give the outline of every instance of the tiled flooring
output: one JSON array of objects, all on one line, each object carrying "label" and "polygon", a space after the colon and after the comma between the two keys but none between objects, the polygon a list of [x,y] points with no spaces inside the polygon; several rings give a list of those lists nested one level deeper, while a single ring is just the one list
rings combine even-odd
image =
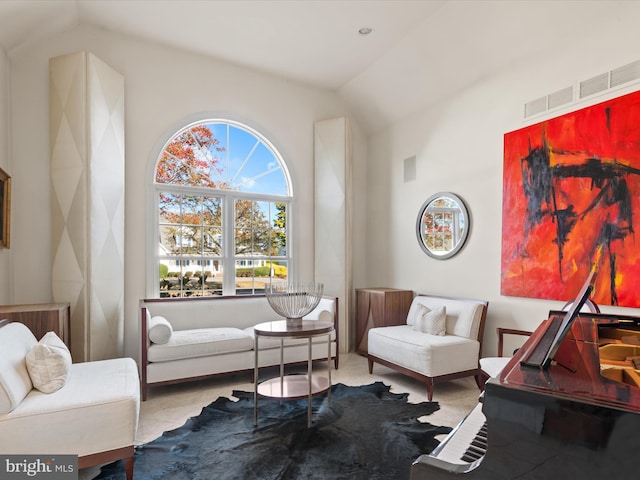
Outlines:
[{"label": "tiled flooring", "polygon": [[[231,397],[232,390],[242,390],[252,392],[254,387],[247,375],[238,375],[150,389],[147,401],[141,402],[139,424],[136,440],[136,444],[147,443],[160,436],[163,432],[183,425],[188,418],[198,415],[203,407],[211,403],[220,396]],[[397,393],[409,392],[409,401],[417,403],[426,400],[426,389],[424,384],[380,365],[374,365],[373,374],[369,374],[366,358],[354,353],[340,355],[339,370],[332,370],[332,382],[356,386],[380,381],[391,386],[391,391]],[[478,404],[479,391],[472,376],[436,385],[433,400],[439,402],[441,409],[425,418],[430,424],[454,426]],[[80,479],[92,478],[91,472],[82,472]],[[261,373],[261,379],[268,377],[269,372]],[[319,364],[317,368],[324,370],[326,364]],[[273,369],[273,375],[277,375],[279,370]]]}]

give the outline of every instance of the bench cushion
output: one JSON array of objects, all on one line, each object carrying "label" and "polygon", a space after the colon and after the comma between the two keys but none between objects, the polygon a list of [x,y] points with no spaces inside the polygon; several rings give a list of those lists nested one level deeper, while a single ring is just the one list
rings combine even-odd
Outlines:
[{"label": "bench cushion", "polygon": [[416,331],[410,325],[371,328],[368,333],[368,353],[395,364],[431,377],[469,370],[476,369],[478,365],[479,342],[455,335],[432,335]]},{"label": "bench cushion", "polygon": [[153,362],[162,362],[181,359],[200,357],[225,353],[253,350],[253,336],[237,328],[219,327],[221,328],[208,328],[185,330],[174,330],[167,344],[151,344],[148,350],[148,361]]}]

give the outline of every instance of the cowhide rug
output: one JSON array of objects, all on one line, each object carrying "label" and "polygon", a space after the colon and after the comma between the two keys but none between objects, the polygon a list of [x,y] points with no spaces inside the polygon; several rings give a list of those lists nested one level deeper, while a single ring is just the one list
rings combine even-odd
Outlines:
[{"label": "cowhide rug", "polygon": [[[355,387],[338,384],[333,386],[330,407],[325,396],[315,398],[313,402],[313,426],[307,429],[307,399],[281,401],[261,397],[259,401],[258,426],[254,428],[253,392],[233,391],[238,402],[222,397],[203,409],[199,416],[191,418],[180,428],[166,432],[158,439],[136,448],[134,478],[144,480],[166,479],[175,480],[292,480],[296,479],[323,480],[334,479],[391,480],[409,479],[411,462],[421,454],[430,452],[439,442],[433,436],[448,433],[452,428],[434,426],[416,419],[440,409],[437,402],[407,403],[408,394],[391,394],[388,386],[378,382],[370,385]],[[101,480],[125,479],[122,461],[104,467],[97,478]]]}]

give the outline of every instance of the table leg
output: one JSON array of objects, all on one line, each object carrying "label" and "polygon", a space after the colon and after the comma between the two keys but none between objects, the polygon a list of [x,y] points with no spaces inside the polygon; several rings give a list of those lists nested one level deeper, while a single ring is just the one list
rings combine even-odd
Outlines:
[{"label": "table leg", "polygon": [[257,427],[258,411],[258,385],[259,381],[258,376],[258,334],[254,334],[254,427]]},{"label": "table leg", "polygon": [[308,339],[308,401],[308,428],[310,428],[312,423],[312,339],[310,336]]},{"label": "table leg", "polygon": [[328,400],[328,404],[330,407],[331,403],[331,389],[332,385],[331,380],[331,333],[329,333],[327,337],[328,350],[327,363],[327,372],[329,384],[329,388],[327,396]]},{"label": "table leg", "polygon": [[280,340],[280,404],[282,405],[284,398],[283,400],[284,394],[284,340],[282,337]]}]

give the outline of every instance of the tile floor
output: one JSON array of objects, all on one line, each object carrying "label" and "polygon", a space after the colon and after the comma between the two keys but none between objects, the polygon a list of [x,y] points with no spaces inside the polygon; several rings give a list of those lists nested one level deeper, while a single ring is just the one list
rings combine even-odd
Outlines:
[{"label": "tile floor", "polygon": [[[233,390],[253,391],[254,386],[250,381],[248,374],[243,374],[150,389],[147,400],[141,403],[138,432],[136,438],[136,444],[147,443],[160,436],[163,432],[183,425],[188,418],[198,415],[202,408],[221,396],[231,397]],[[391,391],[397,393],[409,393],[409,401],[417,403],[426,400],[426,387],[419,382],[383,366],[374,365],[373,375],[368,373],[367,359],[354,353],[340,355],[339,370],[332,370],[332,383],[341,383],[354,386],[368,384],[379,381],[391,386]],[[472,376],[436,385],[433,400],[439,402],[441,409],[424,418],[429,424],[455,426],[478,404],[479,391]],[[80,480],[93,478],[95,471],[81,471]],[[275,368],[272,372],[261,373],[261,378],[267,378],[270,374],[277,375],[279,371]],[[319,364],[316,368],[325,369],[324,364]]]}]

